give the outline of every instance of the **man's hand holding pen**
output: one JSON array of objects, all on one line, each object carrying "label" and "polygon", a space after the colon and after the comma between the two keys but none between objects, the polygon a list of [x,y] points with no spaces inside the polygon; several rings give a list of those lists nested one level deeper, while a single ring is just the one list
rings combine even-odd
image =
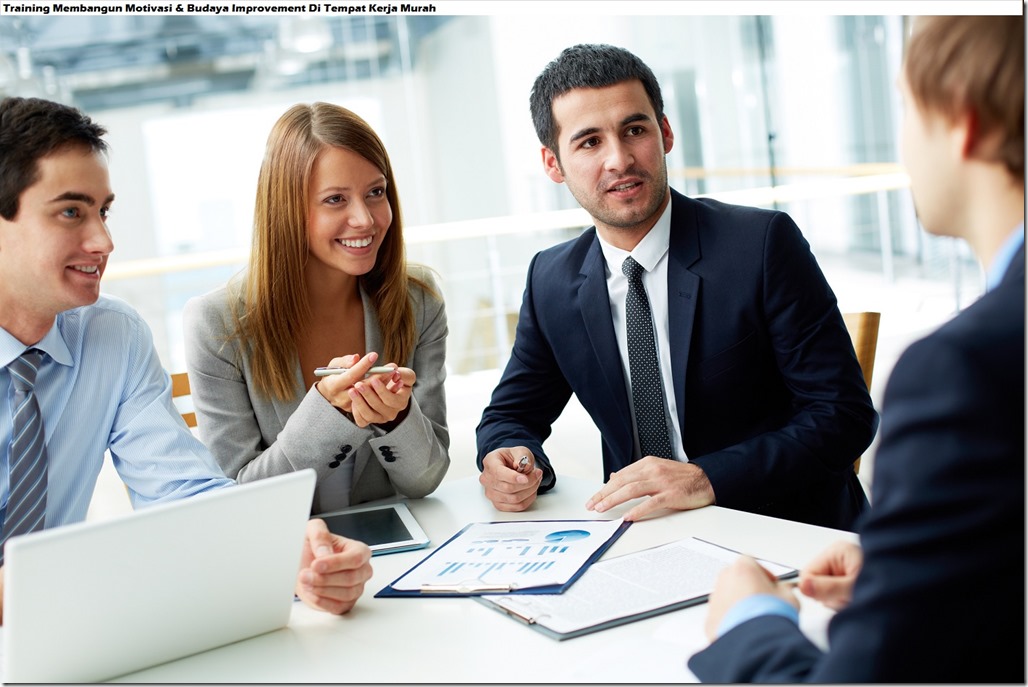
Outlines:
[{"label": "man's hand holding pen", "polygon": [[524,511],[535,501],[544,472],[535,466],[534,455],[525,447],[517,446],[497,449],[486,455],[483,460],[483,468],[480,479],[486,495],[497,510],[512,512]]}]

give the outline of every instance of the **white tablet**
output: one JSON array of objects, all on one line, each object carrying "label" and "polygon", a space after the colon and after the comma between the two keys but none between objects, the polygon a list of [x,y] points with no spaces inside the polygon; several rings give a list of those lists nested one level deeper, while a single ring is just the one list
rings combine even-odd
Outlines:
[{"label": "white tablet", "polygon": [[315,516],[324,520],[331,532],[366,543],[371,549],[373,555],[412,550],[426,547],[430,540],[404,502],[354,507]]}]

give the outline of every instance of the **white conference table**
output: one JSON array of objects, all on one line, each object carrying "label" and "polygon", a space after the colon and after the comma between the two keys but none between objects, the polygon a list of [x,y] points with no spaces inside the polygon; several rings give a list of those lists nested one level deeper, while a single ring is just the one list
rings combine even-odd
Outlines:
[{"label": "white conference table", "polygon": [[[357,606],[345,617],[320,613],[296,601],[287,628],[117,678],[116,682],[355,683],[440,683],[684,682],[697,680],[686,666],[687,657],[707,644],[702,629],[708,606],[703,604],[564,641],[554,640],[509,617],[467,598],[373,598],[375,594],[427,555],[430,549],[373,557],[374,574]],[[694,535],[752,555],[799,568],[824,547],[839,538],[857,541],[854,534],[709,506],[695,511],[669,513],[633,524],[605,554],[608,558]],[[600,516],[583,508],[585,503],[601,484],[559,475],[556,489],[539,497],[527,512],[512,514],[495,511],[475,477],[444,483],[432,496],[407,503],[436,546],[470,522],[523,519],[576,519],[617,518],[632,506],[627,503]],[[831,612],[814,602],[803,599],[801,626],[817,644],[824,645],[824,630]]]}]

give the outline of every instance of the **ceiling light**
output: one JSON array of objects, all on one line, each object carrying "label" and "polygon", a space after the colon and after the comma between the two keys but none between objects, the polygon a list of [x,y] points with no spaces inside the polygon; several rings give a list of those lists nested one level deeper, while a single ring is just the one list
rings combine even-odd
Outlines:
[{"label": "ceiling light", "polygon": [[281,23],[279,31],[279,44],[285,51],[309,54],[326,50],[332,45],[332,36],[330,28],[320,17],[290,17]]}]

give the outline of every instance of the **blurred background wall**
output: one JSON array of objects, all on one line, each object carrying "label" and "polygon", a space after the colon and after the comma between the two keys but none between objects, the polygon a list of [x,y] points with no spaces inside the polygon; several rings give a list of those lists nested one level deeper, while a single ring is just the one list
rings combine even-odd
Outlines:
[{"label": "blurred background wall", "polygon": [[[540,16],[520,13],[431,16],[38,16],[0,15],[0,95],[42,96],[80,107],[109,128],[112,181],[117,196],[110,222],[116,245],[103,286],[140,310],[153,329],[161,357],[169,370],[184,370],[180,316],[184,301],[218,286],[242,268],[248,252],[255,183],[267,135],[274,120],[293,103],[323,100],[349,107],[367,119],[384,139],[394,164],[406,222],[409,257],[439,271],[450,320],[448,369],[455,451],[473,452],[473,428],[510,349],[528,262],[536,251],[576,235],[589,221],[567,191],[544,176],[528,110],[528,94],[537,73],[566,46],[580,42],[609,42],[632,50],[651,66],[661,83],[676,145],[668,157],[671,184],[680,191],[789,211],[802,228],[845,310],[877,310],[883,314],[874,399],[876,404],[893,359],[909,341],[949,318],[982,291],[982,274],[964,245],[921,232],[898,160],[899,97],[895,87],[907,22],[903,16],[819,14],[814,2],[806,12],[777,16],[589,15],[566,11]],[[592,475],[597,466],[598,443],[585,457]]]}]

